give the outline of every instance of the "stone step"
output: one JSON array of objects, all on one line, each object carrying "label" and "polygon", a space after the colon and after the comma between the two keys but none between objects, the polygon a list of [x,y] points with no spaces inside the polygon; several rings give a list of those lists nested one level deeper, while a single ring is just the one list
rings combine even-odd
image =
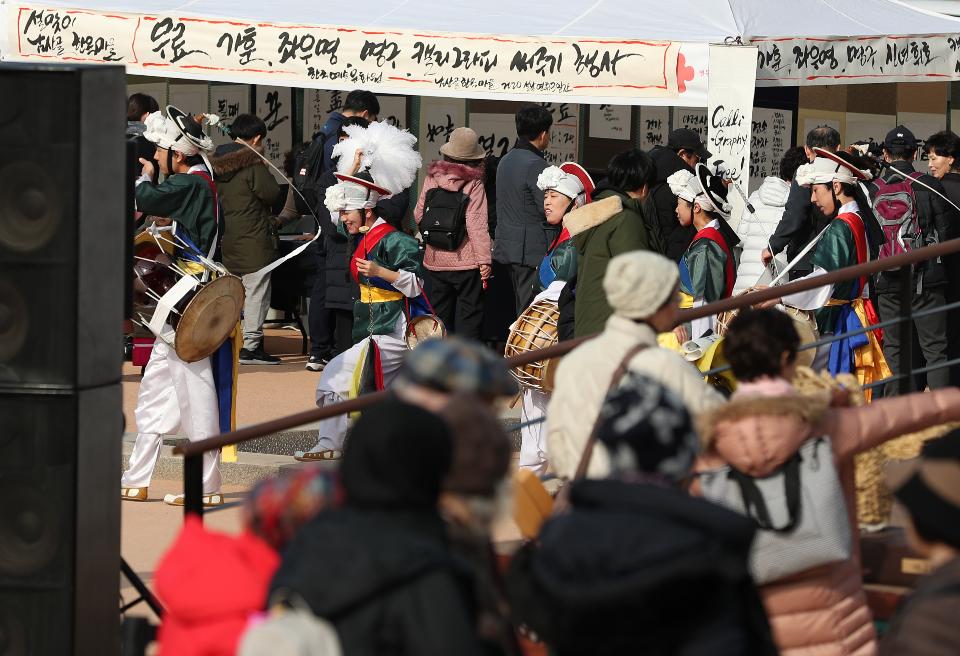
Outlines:
[{"label": "stone step", "polygon": [[[286,469],[303,465],[290,456],[274,454],[239,452],[237,462],[221,462],[220,469],[224,485],[251,486],[264,479],[276,475]],[[154,478],[161,480],[183,480],[183,460],[181,456],[172,454],[173,446],[165,444],[161,449],[154,472]],[[128,467],[130,453],[133,449],[133,440],[127,440],[125,435],[122,453],[122,471]],[[335,467],[335,463],[321,463],[321,466]],[[172,440],[173,444],[178,440]]]},{"label": "stone step", "polygon": [[[239,453],[278,455],[278,456],[293,456],[296,450],[307,451],[316,444],[317,430],[314,426],[307,428],[280,432],[257,438],[239,445]],[[505,430],[511,438],[514,451],[519,451],[520,447],[519,419],[504,419],[502,422]],[[186,442],[185,438],[181,436],[167,436],[164,440],[164,446],[172,447]],[[125,434],[124,441],[135,441],[135,434]]]}]

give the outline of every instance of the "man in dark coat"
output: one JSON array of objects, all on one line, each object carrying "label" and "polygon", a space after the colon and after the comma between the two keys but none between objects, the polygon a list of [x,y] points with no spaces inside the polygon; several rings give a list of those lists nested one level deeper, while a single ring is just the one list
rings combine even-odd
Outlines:
[{"label": "man in dark coat", "polygon": [[748,571],[748,556],[755,528],[751,520],[702,499],[690,497],[681,487],[695,460],[699,442],[682,401],[657,382],[633,372],[606,399],[598,428],[599,448],[606,448],[611,460],[611,477],[603,480],[581,479],[571,485],[571,512],[554,516],[542,527],[538,542],[525,545],[513,560],[507,581],[516,622],[523,622],[541,636],[557,656],[640,654],[655,656],[763,656],[776,654],[764,609]]},{"label": "man in dark coat", "polygon": [[[764,265],[768,265],[775,255],[786,249],[788,262],[792,262],[798,255],[830,222],[830,218],[825,216],[811,201],[810,190],[799,186],[795,180],[792,184],[784,212],[774,233],[769,240],[768,248],[762,251],[761,258]],[[832,128],[824,126],[810,131],[807,135],[804,148],[810,163],[815,159],[813,148],[818,147],[834,152],[838,151],[841,141],[839,132]],[[810,250],[788,274],[791,280],[808,275],[814,269],[810,262],[814,249]]]},{"label": "man in dark coat", "polygon": [[678,262],[690,244],[696,230],[693,226],[684,227],[679,224],[676,213],[677,199],[666,182],[669,176],[680,170],[687,170],[692,174],[698,162],[705,162],[711,155],[705,147],[696,131],[686,128],[679,128],[669,133],[666,146],[658,146],[649,152],[655,168],[655,180],[649,192],[649,201],[656,213],[655,219],[659,227],[659,240],[662,244],[665,256]]},{"label": "man in dark coat", "polygon": [[283,560],[271,586],[271,603],[281,602],[292,593],[300,597],[317,615],[335,624],[344,653],[353,656],[387,656],[395,654],[453,654],[470,656],[482,653],[476,632],[473,581],[468,567],[453,556],[448,547],[444,523],[436,509],[442,482],[450,467],[452,448],[450,429],[440,418],[416,406],[390,400],[363,412],[350,435],[340,470],[345,499],[344,508],[319,514],[299,532],[285,552]]},{"label": "man in dark coat", "polygon": [[496,213],[497,219],[493,257],[495,261],[509,265],[510,273],[516,301],[515,310],[517,316],[528,307],[535,296],[538,268],[551,243],[560,231],[559,226],[551,227],[546,224],[544,212],[544,192],[537,187],[538,176],[548,165],[542,153],[549,144],[550,132],[553,120],[549,111],[537,104],[519,110],[516,115],[517,141],[513,149],[499,161],[496,177]]},{"label": "man in dark coat", "polygon": [[[930,175],[922,174],[912,186],[921,237],[917,247],[938,243],[950,234],[960,217],[956,211],[943,197],[945,191],[941,183]],[[910,284],[913,314],[942,307],[946,304],[947,272],[941,260],[928,260],[914,267]],[[880,181],[892,184],[905,181],[912,174],[916,174],[913,164],[917,150],[917,142],[913,134],[903,126],[899,126],[886,135],[883,151],[888,166],[881,174]],[[948,341],[946,312],[937,312],[913,320],[917,338],[927,367],[947,362]],[[882,320],[893,319],[901,313],[900,291],[901,275],[899,271],[887,271],[879,274],[875,280],[879,314]],[[884,329],[883,352],[891,370],[895,375],[902,372],[900,324],[894,324]],[[931,390],[949,386],[950,374],[948,367],[927,372],[927,382]],[[895,380],[884,389],[885,397],[897,393],[899,382]],[[874,185],[869,185],[871,200],[875,200],[879,189]]]}]

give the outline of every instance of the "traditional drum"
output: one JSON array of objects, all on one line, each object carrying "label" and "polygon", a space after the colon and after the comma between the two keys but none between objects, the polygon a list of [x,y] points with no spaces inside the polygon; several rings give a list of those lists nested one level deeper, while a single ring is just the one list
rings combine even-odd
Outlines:
[{"label": "traditional drum", "polygon": [[[540,300],[528,307],[512,326],[504,352],[505,358],[558,344],[558,332],[559,310],[557,303],[547,300]],[[559,358],[543,361],[539,361],[519,367],[512,368],[511,373],[522,386],[547,392],[552,392],[556,367],[559,362]]]},{"label": "traditional drum", "polygon": [[409,320],[407,323],[404,340],[408,349],[412,350],[421,343],[430,339],[441,339],[447,336],[446,329],[442,321],[435,315],[429,314],[415,317]]},{"label": "traditional drum", "polygon": [[[144,326],[157,337],[174,347],[178,357],[186,362],[195,362],[211,355],[223,344],[233,331],[240,317],[245,297],[243,285],[238,277],[214,270],[205,264],[199,264],[205,271],[219,276],[209,282],[204,282],[173,261],[160,239],[144,238],[135,243],[134,278],[134,302]],[[150,319],[145,318],[148,311],[151,315]]]},{"label": "traditional drum", "polygon": [[[784,305],[777,305],[776,308],[790,316],[799,335],[801,346],[814,343],[820,339],[819,332],[813,311],[807,311]],[[718,315],[716,333],[721,336],[725,335],[734,317],[739,313],[739,309],[733,309]],[[799,351],[797,355],[797,365],[808,367],[812,365],[815,355],[816,349],[809,348]],[[738,296],[754,291],[752,288],[741,292]]]}]

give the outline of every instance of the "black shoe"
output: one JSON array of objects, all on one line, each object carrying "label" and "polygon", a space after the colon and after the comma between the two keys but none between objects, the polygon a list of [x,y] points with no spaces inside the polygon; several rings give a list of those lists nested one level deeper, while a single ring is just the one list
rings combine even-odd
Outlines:
[{"label": "black shoe", "polygon": [[308,360],[305,366],[306,369],[311,371],[318,372],[322,370],[329,362],[329,357],[323,356],[311,355]]},{"label": "black shoe", "polygon": [[240,364],[257,365],[276,365],[280,363],[280,359],[265,352],[262,345],[253,351],[246,349],[241,349],[239,357]]}]

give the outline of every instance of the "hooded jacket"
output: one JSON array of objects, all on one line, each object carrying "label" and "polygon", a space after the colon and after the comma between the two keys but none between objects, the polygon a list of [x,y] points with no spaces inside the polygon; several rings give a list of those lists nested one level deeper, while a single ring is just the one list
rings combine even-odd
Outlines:
[{"label": "hooded jacket", "polygon": [[552,518],[543,526],[538,542],[526,545],[513,560],[507,581],[515,618],[530,625],[559,654],[608,654],[758,656],[776,653],[759,597],[746,567],[754,530],[752,522],[721,507],[693,498],[679,490],[612,480],[575,482],[571,490],[572,512]]},{"label": "hooded jacket", "polygon": [[366,656],[463,654],[468,656],[481,653],[474,622],[472,583],[468,568],[453,558],[446,546],[443,522],[435,510],[361,510],[349,507],[320,514],[296,534],[271,585],[271,595],[288,590],[297,593],[317,615],[334,623],[345,655]]},{"label": "hooded jacket", "polygon": [[[942,198],[919,184],[913,184],[913,190],[916,201],[918,222],[926,245],[934,244],[945,240],[956,230],[955,226],[960,222],[960,214]],[[928,260],[914,267],[914,288],[918,277],[922,277],[922,288],[943,286],[947,281],[945,267],[941,261]],[[875,291],[879,294],[899,294],[900,271],[886,271],[876,276]],[[924,173],[918,180],[940,192],[945,194],[944,186],[938,180]],[[912,163],[901,160],[891,162],[890,167],[908,175],[915,171]],[[904,182],[903,176],[885,169],[879,178],[888,183]],[[871,200],[875,199],[877,190],[876,185],[868,184]]]},{"label": "hooded jacket", "polygon": [[584,336],[600,332],[613,311],[606,299],[603,287],[603,280],[609,261],[617,255],[634,250],[648,250],[648,238],[643,219],[642,200],[633,198],[602,181],[592,196],[595,202],[617,195],[621,199],[622,209],[615,214],[597,217],[597,223],[572,237],[577,250],[578,265],[575,313],[575,333],[577,337]]},{"label": "hooded jacket", "polygon": [[223,213],[225,228],[221,244],[223,265],[234,275],[244,275],[255,272],[275,260],[278,255],[278,232],[273,220],[272,206],[281,198],[282,190],[273,175],[259,157],[242,144],[232,143],[218,147],[212,159],[219,198]]},{"label": "hooded jacket", "polygon": [[649,152],[654,163],[656,177],[654,187],[650,190],[651,200],[656,212],[665,251],[664,255],[678,262],[692,241],[697,230],[692,226],[681,226],[676,216],[677,198],[672,192],[667,181],[670,175],[682,170],[694,172],[692,168],[683,161],[675,151],[663,146],[657,146]]},{"label": "hooded jacket", "polygon": [[265,542],[248,531],[236,536],[211,532],[195,516],[187,516],[180,533],[157,567],[155,578],[157,596],[166,609],[159,631],[160,656],[231,656],[235,653],[250,616],[263,608],[269,583],[279,563],[279,555]]},{"label": "hooded jacket", "polygon": [[[727,464],[750,476],[761,477],[774,473],[808,440],[823,435],[830,436],[835,462],[849,516],[852,536],[858,535],[854,477],[854,456],[898,436],[960,418],[960,389],[952,388],[879,400],[862,407],[830,408],[825,398],[795,395],[786,381],[769,379],[742,384],[729,403],[697,418],[705,449],[695,469],[700,472]],[[778,647],[784,656],[817,656],[822,654],[873,655],[877,650],[876,636],[863,589],[858,541],[854,538],[854,556],[849,560],[825,564],[762,586],[760,590]]]},{"label": "hooded jacket", "polygon": [[[630,361],[628,371],[644,374],[660,382],[680,397],[693,414],[723,403],[723,397],[706,383],[696,368],[676,352],[658,347],[656,334],[650,326],[613,314],[600,335],[577,347],[560,361],[555,378],[555,386],[547,410],[546,434],[548,457],[552,469],[559,476],[572,479],[589,435],[611,383],[611,379],[619,364],[634,345],[643,344],[648,346]],[[587,473],[587,478],[601,478],[609,475],[609,459],[604,449],[595,449]],[[577,307],[583,300],[578,289]]]},{"label": "hooded jacket", "polygon": [[484,188],[485,178],[483,167],[475,167],[455,162],[440,160],[431,163],[414,212],[414,217],[418,226],[423,218],[426,196],[429,191],[438,187],[451,192],[459,191],[469,197],[466,213],[466,237],[456,252],[440,250],[428,244],[425,248],[423,264],[425,268],[434,271],[454,270],[459,271],[475,269],[481,264],[491,264],[491,246],[487,220],[487,200]]},{"label": "hooded jacket", "polygon": [[742,239],[743,249],[738,267],[734,293],[744,290],[756,284],[765,271],[761,258],[761,253],[767,246],[783,215],[790,192],[790,183],[774,175],[764,179],[763,183],[749,198],[750,204],[755,208],[755,213],[744,212],[736,230]]}]

